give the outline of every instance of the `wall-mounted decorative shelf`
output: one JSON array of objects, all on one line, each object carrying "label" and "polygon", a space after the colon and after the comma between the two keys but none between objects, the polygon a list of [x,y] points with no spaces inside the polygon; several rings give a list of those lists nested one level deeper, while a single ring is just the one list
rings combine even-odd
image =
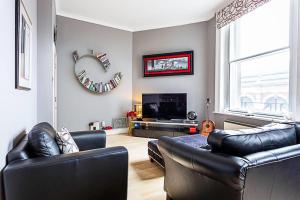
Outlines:
[{"label": "wall-mounted decorative shelf", "polygon": [[87,74],[86,70],[83,70],[79,72],[76,71],[76,66],[79,60],[83,59],[88,57],[96,59],[104,69],[106,73],[108,69],[109,69],[111,65],[105,53],[96,53],[95,54],[93,50],[88,54],[84,54],[86,55],[79,56],[78,52],[76,51],[73,52],[73,58],[75,62],[74,69],[75,75],[80,84],[86,89],[93,93],[100,94],[104,93],[109,92],[114,89],[120,84],[122,77],[122,73],[120,72],[116,73],[112,79],[107,82],[96,82],[90,79]]}]

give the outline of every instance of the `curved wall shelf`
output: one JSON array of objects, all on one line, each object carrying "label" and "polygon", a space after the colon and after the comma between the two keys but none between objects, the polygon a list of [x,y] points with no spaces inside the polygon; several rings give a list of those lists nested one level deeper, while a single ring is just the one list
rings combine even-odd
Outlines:
[{"label": "curved wall shelf", "polygon": [[112,79],[105,83],[106,82],[96,82],[88,78],[86,70],[83,70],[78,73],[77,74],[76,67],[77,65],[79,60],[86,58],[92,58],[97,60],[100,65],[104,68],[105,72],[109,69],[111,64],[107,57],[105,53],[96,53],[95,54],[93,50],[88,54],[84,54],[86,55],[79,56],[78,52],[76,51],[73,52],[73,58],[75,62],[74,67],[74,72],[77,79],[82,86],[89,91],[94,93],[97,94],[101,94],[109,92],[116,88],[120,84],[122,77],[122,73],[120,72],[116,73]]}]

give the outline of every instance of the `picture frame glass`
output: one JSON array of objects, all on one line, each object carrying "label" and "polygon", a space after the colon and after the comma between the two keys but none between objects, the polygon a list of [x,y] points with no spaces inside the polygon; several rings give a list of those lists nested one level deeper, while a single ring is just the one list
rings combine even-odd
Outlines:
[{"label": "picture frame glass", "polygon": [[144,68],[144,77],[157,76],[181,75],[193,75],[193,51],[186,51],[184,52],[167,53],[163,54],[149,55],[143,56]]},{"label": "picture frame glass", "polygon": [[16,17],[16,73],[16,88],[18,89],[29,90],[31,89],[31,82],[32,76],[31,78],[32,70],[32,23],[30,19],[29,15],[22,0],[17,0]]},{"label": "picture frame glass", "polygon": [[149,60],[147,64],[147,71],[152,72],[154,72],[166,70],[171,70],[175,71],[180,70],[188,70],[188,56],[184,57],[174,58],[165,58],[154,60]]}]

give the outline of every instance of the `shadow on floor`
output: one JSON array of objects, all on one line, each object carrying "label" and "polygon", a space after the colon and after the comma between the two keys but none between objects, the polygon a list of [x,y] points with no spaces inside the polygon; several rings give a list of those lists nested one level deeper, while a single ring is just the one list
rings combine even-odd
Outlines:
[{"label": "shadow on floor", "polygon": [[149,160],[147,160],[143,161],[135,162],[131,163],[131,165],[139,177],[143,180],[153,179],[163,177],[164,175],[164,171],[162,168],[155,164],[150,162]]}]

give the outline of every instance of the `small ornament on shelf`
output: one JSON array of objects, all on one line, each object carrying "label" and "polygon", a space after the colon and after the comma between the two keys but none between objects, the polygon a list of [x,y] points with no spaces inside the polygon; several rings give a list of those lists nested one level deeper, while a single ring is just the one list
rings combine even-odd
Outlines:
[{"label": "small ornament on shelf", "polygon": [[90,130],[100,130],[100,122],[98,121],[94,122],[89,123],[89,126]]},{"label": "small ornament on shelf", "polygon": [[112,130],[113,129],[112,126],[107,126],[102,128],[104,129],[102,130]]}]

